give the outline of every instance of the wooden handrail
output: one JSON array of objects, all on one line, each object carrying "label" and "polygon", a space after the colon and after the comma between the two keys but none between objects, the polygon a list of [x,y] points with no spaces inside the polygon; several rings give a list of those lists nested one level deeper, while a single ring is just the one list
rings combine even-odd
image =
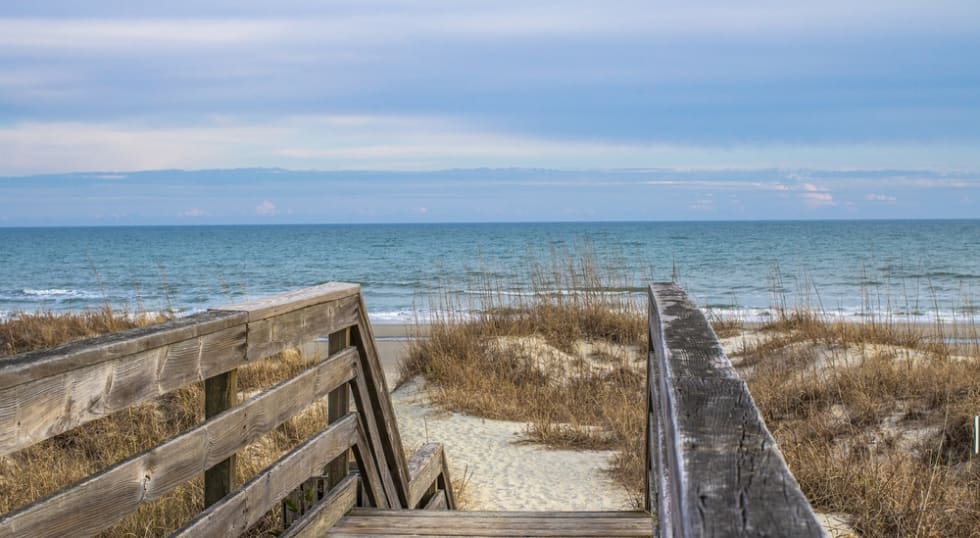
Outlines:
[{"label": "wooden handrail", "polygon": [[450,486],[451,482],[442,444],[438,443],[427,443],[420,447],[408,462],[408,470],[411,477],[409,485],[409,508],[436,506],[448,509],[455,509],[455,504]]},{"label": "wooden handrail", "polygon": [[704,316],[677,284],[653,284],[649,290],[649,320],[647,466],[647,507],[652,508],[656,498],[659,536],[681,538],[708,536],[772,536],[817,537],[823,534],[811,507],[788,468],[774,440],[761,418],[744,381],[736,373]]},{"label": "wooden handrail", "polygon": [[227,313],[206,313],[154,326],[76,342],[53,348],[0,359],[0,456],[12,453],[96,419],[164,394],[180,387],[225,373],[245,364],[246,326],[244,314]]},{"label": "wooden handrail", "polygon": [[[7,455],[111,413],[154,398],[188,384],[205,381],[207,420],[163,443],[0,518],[0,536],[85,536],[103,531],[144,503],[205,472],[206,510],[189,522],[177,535],[235,535],[242,532],[293,490],[313,481],[323,482],[322,469],[333,459],[334,476],[326,484],[328,507],[317,505],[295,522],[289,535],[299,535],[321,527],[355,499],[359,483],[368,507],[407,508],[411,497],[409,475],[383,373],[358,284],[331,283],[219,309],[151,327],[76,342],[51,349],[0,359],[0,456]],[[313,403],[329,396],[331,424],[240,487],[234,485],[234,453]],[[324,336],[330,335],[330,356],[240,404],[234,386],[235,369]],[[451,491],[441,447],[438,452],[441,471],[435,481],[452,507]],[[357,461],[358,475],[348,474],[346,462],[349,450]],[[356,411],[351,415],[347,395],[353,392]]]}]

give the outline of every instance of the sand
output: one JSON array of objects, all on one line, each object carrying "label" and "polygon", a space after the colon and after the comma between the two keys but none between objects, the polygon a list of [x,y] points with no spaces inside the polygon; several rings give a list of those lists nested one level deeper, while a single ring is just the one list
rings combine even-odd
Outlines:
[{"label": "sand", "polygon": [[[464,485],[461,497],[464,510],[632,510],[637,506],[624,489],[609,479],[604,470],[609,467],[613,451],[555,450],[526,442],[525,423],[491,420],[439,410],[430,404],[422,379],[414,379],[393,390],[392,400],[403,442],[408,453],[427,441],[443,442],[453,480]],[[394,389],[397,380],[398,364],[406,349],[407,341],[399,341],[409,334],[410,328],[396,325],[375,325],[374,330],[378,343],[379,356],[390,388]]]}]

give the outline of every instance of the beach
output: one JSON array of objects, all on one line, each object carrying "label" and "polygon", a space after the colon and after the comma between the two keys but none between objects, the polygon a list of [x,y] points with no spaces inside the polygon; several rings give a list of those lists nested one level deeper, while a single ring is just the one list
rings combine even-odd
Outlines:
[{"label": "beach", "polygon": [[636,500],[605,474],[614,451],[578,450],[556,450],[528,442],[525,422],[484,419],[433,407],[426,394],[424,381],[416,378],[398,386],[400,362],[407,350],[410,338],[425,334],[425,326],[376,323],[373,327],[380,359],[392,397],[399,429],[407,456],[425,442],[439,442],[444,444],[452,478],[465,483],[462,508],[470,510],[584,510],[595,511],[636,509]]},{"label": "beach", "polygon": [[[425,442],[443,442],[453,478],[464,478],[464,510],[634,510],[638,502],[604,473],[614,452],[589,450],[553,450],[542,445],[528,443],[525,423],[483,419],[441,409],[431,403],[424,381],[417,377],[398,385],[399,363],[413,337],[426,334],[427,326],[376,324],[374,330],[407,454]],[[851,341],[834,344],[821,338],[800,337],[798,326],[765,331],[759,323],[749,323],[718,341],[742,376],[748,380],[766,373],[758,365],[757,350],[770,349],[774,357],[807,355],[813,358],[809,366],[800,366],[799,375],[814,375],[814,381],[832,376],[856,376],[882,368],[921,368],[928,372],[935,360],[928,343],[945,342],[951,364],[976,364],[976,325],[963,323],[899,325],[892,336],[911,335],[926,345],[910,347],[897,343],[866,341],[867,335]],[[895,411],[879,410],[884,418],[880,424],[849,430],[855,439],[869,437],[871,445],[889,443],[895,458],[915,457],[942,436],[942,422],[918,419],[913,401],[898,399]],[[852,527],[856,515],[842,511],[816,513],[828,537],[848,537],[862,535]],[[857,411],[835,403],[830,409],[837,428]],[[837,330],[857,334],[874,326],[868,323],[841,324]],[[771,398],[763,392],[752,396],[765,402]],[[823,450],[839,450],[832,444]],[[768,427],[782,428],[777,421]],[[783,340],[788,343],[770,347]]]}]

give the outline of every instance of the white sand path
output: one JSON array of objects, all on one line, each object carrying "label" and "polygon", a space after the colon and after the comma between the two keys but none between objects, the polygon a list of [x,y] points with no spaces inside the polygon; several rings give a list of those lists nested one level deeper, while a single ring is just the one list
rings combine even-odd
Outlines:
[{"label": "white sand path", "polygon": [[604,471],[610,464],[611,451],[571,450],[552,450],[537,444],[525,443],[525,423],[484,419],[435,409],[427,398],[421,381],[415,380],[402,386],[391,395],[403,443],[407,450],[413,450],[427,441],[443,442],[453,479],[467,478],[464,508],[472,510],[632,510],[636,506],[625,489],[612,481]]}]

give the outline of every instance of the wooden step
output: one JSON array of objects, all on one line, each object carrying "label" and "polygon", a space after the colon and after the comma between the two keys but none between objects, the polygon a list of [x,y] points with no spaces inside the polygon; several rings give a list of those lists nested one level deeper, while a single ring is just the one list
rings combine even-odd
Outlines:
[{"label": "wooden step", "polygon": [[391,510],[360,508],[355,508],[332,528],[327,536],[337,538],[355,536],[394,537],[406,536],[451,537],[651,537],[653,530],[653,523],[650,514],[643,512],[516,512]]}]

